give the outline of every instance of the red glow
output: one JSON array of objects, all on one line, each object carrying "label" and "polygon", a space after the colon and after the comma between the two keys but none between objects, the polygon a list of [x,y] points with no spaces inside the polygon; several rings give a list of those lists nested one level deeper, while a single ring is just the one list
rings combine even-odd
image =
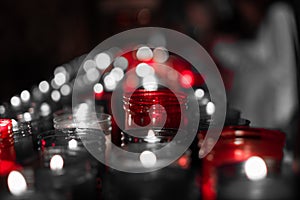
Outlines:
[{"label": "red glow", "polygon": [[12,123],[11,119],[0,119],[0,138],[7,138],[11,135],[12,129]]},{"label": "red glow", "polygon": [[182,72],[182,77],[181,75],[180,81],[181,85],[186,88],[192,87],[194,83],[194,77],[193,73],[189,70],[186,70]]},{"label": "red glow", "polygon": [[101,96],[102,97],[104,92],[99,92],[101,93],[94,92],[95,98],[97,100],[101,100]]},{"label": "red glow", "polygon": [[43,138],[42,140],[42,146],[44,147],[46,144],[46,142]]},{"label": "red glow", "polygon": [[5,176],[9,174],[12,170],[20,170],[21,168],[22,167],[16,164],[15,163],[15,162],[4,160],[0,160],[0,176]]},{"label": "red glow", "polygon": [[189,164],[188,159],[186,156],[181,156],[183,157],[179,158],[178,163],[180,166],[180,167],[185,168],[189,167],[188,166],[188,162]]}]

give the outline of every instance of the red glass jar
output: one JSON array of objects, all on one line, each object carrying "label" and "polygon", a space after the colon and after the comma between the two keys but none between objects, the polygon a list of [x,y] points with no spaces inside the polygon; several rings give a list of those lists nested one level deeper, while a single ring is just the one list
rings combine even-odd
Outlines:
[{"label": "red glass jar", "polygon": [[16,156],[14,146],[14,141],[12,129],[12,121],[9,119],[0,119],[0,160],[8,160],[15,161]]},{"label": "red glass jar", "polygon": [[[260,128],[254,128],[243,126],[230,126],[224,128],[218,141],[211,152],[202,160],[201,185],[201,193],[204,199],[216,199],[217,195],[217,183],[218,179],[217,172],[217,168],[223,165],[232,164],[238,164],[244,162],[249,158],[253,156],[260,156],[266,163],[268,173],[273,173],[280,172],[280,167],[283,156],[283,149],[285,142],[285,134],[279,131]],[[201,131],[199,135],[199,142],[200,146],[206,133],[205,131]]]},{"label": "red glass jar", "polygon": [[15,163],[16,159],[16,154],[14,146],[14,141],[12,127],[12,123],[11,119],[0,119],[0,176],[4,176],[8,174],[10,171],[15,170],[21,168],[20,166]]},{"label": "red glass jar", "polygon": [[[167,89],[163,89],[156,91],[150,91],[142,89],[137,89],[130,97],[127,93],[123,96],[123,100],[125,113],[125,130],[137,128],[151,125],[151,127],[166,128],[171,128],[178,129],[181,122],[181,117],[183,116],[183,112],[187,109],[187,102],[185,94],[179,93],[175,94],[171,91]],[[166,119],[166,121],[163,120]]]}]

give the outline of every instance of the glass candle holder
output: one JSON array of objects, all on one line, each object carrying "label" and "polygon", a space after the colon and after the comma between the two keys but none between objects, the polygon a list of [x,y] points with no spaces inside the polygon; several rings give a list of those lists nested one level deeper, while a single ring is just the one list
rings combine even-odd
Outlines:
[{"label": "glass candle holder", "polygon": [[[224,128],[218,141],[211,152],[207,156],[202,159],[202,169],[201,178],[202,176],[201,191],[204,199],[216,199],[217,193],[217,184],[218,180],[217,169],[222,166],[230,164],[237,165],[245,161],[254,156],[257,156],[263,159],[266,164],[266,169],[269,174],[280,173],[280,167],[283,156],[283,149],[285,141],[285,134],[279,131],[257,128],[252,128],[244,126],[230,126]],[[202,131],[199,136],[200,138],[199,142],[200,150],[201,152],[201,145],[206,132]],[[241,170],[237,170],[237,176],[245,176]]]},{"label": "glass candle holder", "polygon": [[151,125],[151,127],[170,128],[178,129],[181,122],[181,118],[184,114],[184,112],[187,108],[187,100],[185,95],[181,93],[175,94],[167,89],[163,89],[156,91],[150,91],[142,89],[137,89],[130,97],[127,93],[123,96],[123,100],[125,113],[125,130],[137,128],[137,127]]},{"label": "glass candle holder", "polygon": [[0,177],[5,176],[11,171],[15,169],[20,169],[21,167],[16,162],[16,154],[14,146],[14,141],[12,127],[12,123],[11,119],[0,119]]},{"label": "glass candle holder", "polygon": [[[31,163],[38,159],[37,147],[34,145],[36,140],[35,140],[37,132],[37,128],[32,126],[32,123],[31,118],[28,120],[19,120],[18,122],[18,126],[17,130],[14,131],[14,136],[15,144],[14,144],[17,157],[17,162],[23,165],[26,165]],[[27,113],[25,113],[29,115],[31,114]]]},{"label": "glass candle holder", "polygon": [[110,135],[111,131],[111,117],[109,114],[101,113],[92,113],[85,116],[77,116],[77,117],[70,113],[65,113],[60,115],[56,115],[53,120],[54,124],[54,128],[57,130],[69,129],[84,128],[97,129],[101,129],[104,133],[106,135]]},{"label": "glass candle holder", "polygon": [[0,160],[15,160],[14,141],[12,127],[12,121],[9,119],[0,119]]},{"label": "glass candle holder", "polygon": [[[152,129],[144,128],[131,129],[129,134],[122,130],[122,148],[129,152],[139,153],[141,157],[138,159],[131,159],[131,157],[124,157],[121,155],[115,155],[111,157],[113,163],[117,163],[125,168],[134,169],[142,169],[146,166],[148,169],[147,163],[145,164],[142,158],[143,153],[148,152],[155,157],[154,159],[153,166],[150,166],[150,168],[160,168],[161,166],[165,166],[165,163],[168,163],[168,167],[169,166],[185,170],[191,168],[191,152],[189,149],[185,151],[176,159],[173,158],[174,154],[171,150],[165,149],[163,154],[160,154],[157,158],[154,152],[163,148],[167,145],[176,145],[176,148],[179,149],[183,148],[181,143],[185,143],[184,139],[188,137],[183,137],[183,139],[175,142],[171,144],[170,142],[174,139],[179,129],[162,129],[154,128]],[[187,134],[186,132],[182,131],[182,134]]]},{"label": "glass candle holder", "polygon": [[64,149],[79,150],[84,150],[88,153],[87,149],[86,151],[86,146],[92,146],[102,150],[100,152],[102,156],[103,157],[104,157],[106,149],[106,140],[105,136],[101,130],[91,129],[63,129],[61,130],[53,130],[45,132],[42,133],[38,135],[38,143],[39,149],[42,153],[46,149],[51,147],[55,147]]},{"label": "glass candle holder", "polygon": [[96,164],[91,162],[93,161],[87,157],[89,156],[86,151],[78,150],[73,150],[56,147],[52,147],[44,150],[42,158],[43,166],[37,169],[36,170],[36,186],[39,191],[43,191],[47,194],[52,193],[53,191],[61,193],[65,198],[70,199],[81,199],[85,198],[90,199],[96,199],[97,195],[97,171]]},{"label": "glass candle holder", "polygon": [[[106,160],[110,156],[111,146],[111,142],[112,120],[110,114],[100,113],[84,113],[81,115],[74,116],[73,114],[69,113],[64,113],[54,117],[54,128],[59,131],[71,133],[81,138],[84,142],[87,148],[93,151],[98,151],[100,147],[105,150],[98,155],[102,155],[103,152],[105,152],[105,157],[102,161]],[[91,143],[89,142],[93,140],[99,142],[99,144]]]},{"label": "glass candle holder", "polygon": [[[105,136],[95,130],[82,130],[81,132],[77,130],[68,130],[56,130],[43,133],[38,136],[41,155],[42,166],[37,169],[36,176],[37,188],[42,191],[49,192],[52,190],[61,192],[66,198],[75,199],[80,199],[84,198],[91,199],[96,199],[98,194],[97,187],[97,182],[99,181],[100,175],[103,176],[104,170],[104,166],[102,165],[86,150],[84,145],[93,145],[102,149],[102,155],[104,158],[105,152]],[[82,139],[85,135],[89,135],[87,139],[92,139],[89,144],[83,144]],[[44,179],[48,179],[47,183],[43,183]]]}]

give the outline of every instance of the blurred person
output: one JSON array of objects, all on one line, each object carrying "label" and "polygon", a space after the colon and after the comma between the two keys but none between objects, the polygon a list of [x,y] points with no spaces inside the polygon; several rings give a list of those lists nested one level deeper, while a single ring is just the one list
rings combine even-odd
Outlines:
[{"label": "blurred person", "polygon": [[[230,42],[218,42],[215,46],[214,51],[214,55],[223,66],[233,71],[234,75],[232,86],[228,93],[228,100],[231,105],[241,110],[244,117],[250,120],[253,126],[272,128],[278,128],[283,130],[290,131],[291,122],[298,111],[297,88],[296,51],[295,53],[296,35],[296,31],[295,18],[291,8],[286,3],[280,2],[271,4],[264,14],[268,1],[259,1],[237,0],[237,6],[244,19],[239,21],[245,23],[245,32],[255,36],[252,38],[240,39]],[[288,139],[292,135],[288,135]]]}]

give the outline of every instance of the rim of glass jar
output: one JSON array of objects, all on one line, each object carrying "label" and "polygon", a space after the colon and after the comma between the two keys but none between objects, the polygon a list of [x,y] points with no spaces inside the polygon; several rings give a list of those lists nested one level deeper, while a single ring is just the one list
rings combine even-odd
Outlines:
[{"label": "rim of glass jar", "polygon": [[[78,125],[76,121],[76,119],[72,113],[66,113],[61,115],[60,115],[53,118],[54,126],[55,129],[74,128],[80,128]],[[82,119],[77,120],[80,122],[90,122],[90,120],[95,120],[95,116],[97,117],[97,121],[96,122],[101,124],[104,125],[106,124],[111,125],[111,115],[104,113],[89,113],[87,116]]]},{"label": "rim of glass jar", "polygon": [[[77,141],[77,146],[79,147],[72,150],[76,150],[85,149],[82,140],[83,135],[79,133],[77,135],[77,131],[73,131],[59,130],[48,130],[50,131],[43,132],[37,135],[37,144],[40,148],[45,149],[55,147],[53,146],[63,149],[67,149],[68,147],[68,142],[74,139],[75,140]],[[88,133],[89,134],[88,138],[94,137],[91,141],[92,143],[95,142],[99,145],[105,145],[105,139],[103,134],[103,136],[98,134],[96,134],[92,136]],[[58,144],[53,145],[53,139],[58,141],[62,140],[66,140],[66,145]],[[87,143],[89,143],[88,140]],[[86,129],[85,132],[86,134]],[[98,142],[103,142],[101,143]]]},{"label": "rim of glass jar", "polygon": [[147,103],[145,104],[152,103],[152,104],[155,102],[166,102],[167,99],[168,103],[186,103],[187,101],[187,95],[183,94],[185,93],[179,92],[173,93],[173,92],[166,90],[151,91],[139,89],[134,92],[135,93],[124,94],[123,97],[123,102],[126,103],[130,103],[134,102],[135,104],[138,103],[142,104]]},{"label": "rim of glass jar", "polygon": [[285,142],[285,133],[282,132],[278,130],[272,129],[261,128],[242,126],[227,126],[226,128],[225,126],[221,134],[221,137],[225,139],[242,138],[255,138],[268,139],[284,144]]}]

